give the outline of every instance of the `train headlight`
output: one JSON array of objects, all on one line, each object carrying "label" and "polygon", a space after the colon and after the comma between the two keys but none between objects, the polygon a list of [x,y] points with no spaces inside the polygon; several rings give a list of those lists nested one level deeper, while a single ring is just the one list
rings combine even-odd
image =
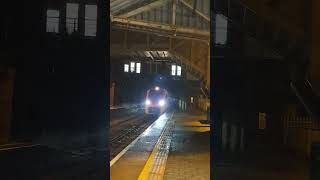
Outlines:
[{"label": "train headlight", "polygon": [[151,103],[151,102],[148,98],[145,103],[146,105],[150,105]]},{"label": "train headlight", "polygon": [[165,104],[165,99],[164,101],[163,99],[159,101],[158,104],[160,106],[164,106]]}]

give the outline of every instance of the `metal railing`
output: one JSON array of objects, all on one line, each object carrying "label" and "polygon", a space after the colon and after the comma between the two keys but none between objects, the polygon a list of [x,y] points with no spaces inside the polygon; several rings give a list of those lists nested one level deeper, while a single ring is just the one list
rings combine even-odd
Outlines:
[{"label": "metal railing", "polygon": [[314,119],[319,121],[320,112],[319,110],[320,100],[319,96],[316,95],[313,89],[312,85],[309,80],[306,79],[303,83],[298,84],[294,82],[291,82],[290,85],[293,91],[298,98],[301,103],[305,108],[309,114],[309,115],[313,117]]},{"label": "metal railing", "polygon": [[284,127],[287,128],[296,128],[311,129],[315,129],[320,130],[320,125],[319,121],[314,120],[311,116],[285,116],[281,118],[284,123]]}]

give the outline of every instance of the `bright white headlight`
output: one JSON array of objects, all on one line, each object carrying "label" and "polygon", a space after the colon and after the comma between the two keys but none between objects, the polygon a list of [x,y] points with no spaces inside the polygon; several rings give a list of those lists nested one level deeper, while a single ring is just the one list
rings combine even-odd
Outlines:
[{"label": "bright white headlight", "polygon": [[165,104],[165,99],[164,101],[163,99],[159,101],[158,105],[160,106],[164,106]]},{"label": "bright white headlight", "polygon": [[151,102],[148,98],[145,103],[146,105],[150,105],[151,103]]}]

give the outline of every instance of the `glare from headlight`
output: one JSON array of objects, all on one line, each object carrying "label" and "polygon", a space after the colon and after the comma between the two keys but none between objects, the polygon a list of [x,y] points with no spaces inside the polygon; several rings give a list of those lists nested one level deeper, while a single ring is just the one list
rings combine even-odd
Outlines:
[{"label": "glare from headlight", "polygon": [[163,99],[159,101],[158,105],[160,106],[164,106],[165,104],[165,99],[164,101]]},{"label": "glare from headlight", "polygon": [[151,103],[151,102],[148,98],[145,103],[146,105],[150,105]]}]

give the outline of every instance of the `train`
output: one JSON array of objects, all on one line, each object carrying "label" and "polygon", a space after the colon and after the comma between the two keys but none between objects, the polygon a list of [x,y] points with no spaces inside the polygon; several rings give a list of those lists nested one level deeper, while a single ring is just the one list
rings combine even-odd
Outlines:
[{"label": "train", "polygon": [[168,109],[170,100],[169,95],[167,90],[158,86],[153,87],[155,88],[148,89],[146,93],[145,106],[145,113],[147,114],[160,115],[162,114]]}]

